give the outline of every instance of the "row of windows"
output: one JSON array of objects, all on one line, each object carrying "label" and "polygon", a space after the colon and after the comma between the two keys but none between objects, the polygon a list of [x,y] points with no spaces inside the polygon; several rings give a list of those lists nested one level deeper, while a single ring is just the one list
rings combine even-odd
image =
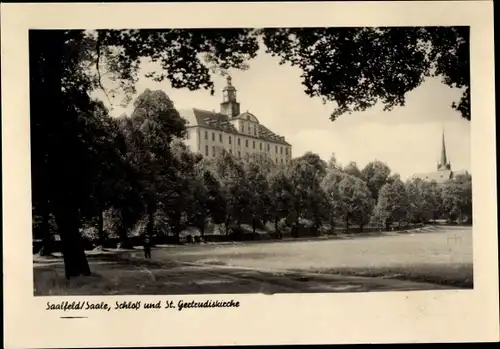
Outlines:
[{"label": "row of windows", "polygon": [[[223,143],[223,139],[222,134],[219,134],[219,142]],[[245,147],[249,147],[249,139],[245,140]],[[239,137],[237,140],[237,145],[240,146],[241,144],[241,140]],[[216,133],[212,132],[212,141],[215,141],[215,134]],[[252,148],[255,149],[256,145],[255,141],[252,141]],[[208,140],[208,131],[205,131],[205,139]],[[233,137],[229,136],[229,144],[232,144],[232,138]],[[283,148],[284,147],[280,146],[280,154],[283,154]],[[285,154],[288,155],[288,148],[285,147]],[[267,151],[270,151],[270,146],[271,145],[267,144]],[[262,150],[262,143],[259,143],[259,149]],[[275,146],[275,152],[278,153],[278,146]]]},{"label": "row of windows", "polygon": [[[288,159],[284,159],[286,160],[276,158],[276,163],[279,163],[283,165],[284,163],[288,163],[289,161]],[[214,157],[217,155],[216,148],[215,146],[212,146],[212,157]],[[205,147],[205,156],[209,156],[209,147],[207,144]],[[241,158],[241,152],[237,150],[237,154],[238,158]],[[230,149],[230,154],[233,154],[232,149]],[[247,153],[245,153],[245,156],[249,154]]]}]

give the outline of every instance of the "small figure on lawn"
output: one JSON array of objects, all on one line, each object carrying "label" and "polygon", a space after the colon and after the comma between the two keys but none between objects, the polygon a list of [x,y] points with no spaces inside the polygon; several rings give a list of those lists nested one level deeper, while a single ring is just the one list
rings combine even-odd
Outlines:
[{"label": "small figure on lawn", "polygon": [[144,239],[144,244],[143,242],[144,250],[144,254],[146,259],[151,259],[151,245],[150,240],[148,236],[147,235]]}]

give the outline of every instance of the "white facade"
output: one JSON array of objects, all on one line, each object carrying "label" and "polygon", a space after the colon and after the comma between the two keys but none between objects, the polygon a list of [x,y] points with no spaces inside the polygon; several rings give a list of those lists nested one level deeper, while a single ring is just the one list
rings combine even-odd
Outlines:
[{"label": "white facade", "polygon": [[275,163],[281,165],[287,164],[292,159],[292,147],[284,138],[272,132],[263,125],[259,121],[253,114],[246,112],[239,114],[239,104],[236,100],[236,90],[232,87],[230,78],[228,78],[228,86],[223,90],[224,98],[221,104],[221,113],[197,109],[179,110],[180,115],[187,120],[187,127],[188,135],[185,142],[192,151],[201,153],[204,157],[215,157],[224,149],[238,158],[243,158],[247,155],[258,154],[269,157]]}]

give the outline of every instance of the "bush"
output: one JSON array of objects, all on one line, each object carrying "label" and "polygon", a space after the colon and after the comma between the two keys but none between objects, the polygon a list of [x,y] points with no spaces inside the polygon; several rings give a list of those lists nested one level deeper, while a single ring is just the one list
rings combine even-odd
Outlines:
[{"label": "bush", "polygon": [[278,223],[278,232],[277,232],[281,237],[285,235],[290,235],[291,231],[291,228],[287,223],[285,219],[281,219]]}]

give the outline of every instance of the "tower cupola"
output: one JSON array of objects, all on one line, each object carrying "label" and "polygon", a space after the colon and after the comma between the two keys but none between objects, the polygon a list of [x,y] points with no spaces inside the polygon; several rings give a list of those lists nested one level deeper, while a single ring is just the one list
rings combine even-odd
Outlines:
[{"label": "tower cupola", "polygon": [[232,79],[229,75],[226,79],[227,83],[223,90],[223,100],[220,106],[220,112],[230,117],[234,117],[240,115],[240,105],[237,99],[237,92],[236,88],[232,84]]}]

